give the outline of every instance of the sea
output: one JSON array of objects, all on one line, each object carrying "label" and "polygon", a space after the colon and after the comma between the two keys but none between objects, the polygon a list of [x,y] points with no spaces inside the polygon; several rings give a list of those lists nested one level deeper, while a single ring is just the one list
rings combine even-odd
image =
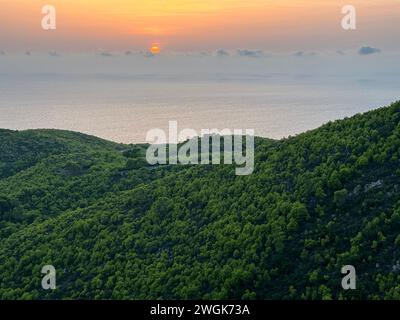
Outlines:
[{"label": "sea", "polygon": [[305,73],[257,73],[255,69],[251,72],[230,73],[225,72],[201,74],[193,72],[175,74],[137,73],[122,74],[112,73],[50,73],[27,73],[21,72],[14,74],[0,71],[0,128],[19,130],[43,128],[50,128],[77,131],[121,143],[144,143],[149,131],[156,128],[167,130],[170,121],[177,121],[179,130],[190,128],[199,132],[203,129],[253,129],[256,136],[278,139],[295,135],[316,128],[329,121],[340,119],[387,105],[400,99],[400,77],[387,75],[341,77],[334,75],[315,76]]}]

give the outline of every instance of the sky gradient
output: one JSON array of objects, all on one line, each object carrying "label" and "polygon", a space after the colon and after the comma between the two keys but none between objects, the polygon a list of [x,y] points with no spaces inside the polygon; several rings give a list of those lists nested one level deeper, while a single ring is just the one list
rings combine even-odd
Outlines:
[{"label": "sky gradient", "polygon": [[[400,50],[399,39],[394,39],[396,30],[400,30],[400,0],[254,0],[250,1],[236,0],[76,0],[0,0],[0,49],[9,52],[24,50],[74,52],[126,50],[142,50],[148,48],[153,43],[159,43],[163,50],[180,51],[190,51],[246,48],[276,51],[321,50],[333,50],[357,48],[363,45],[369,45],[392,51]],[[356,31],[344,31],[340,24],[342,16],[341,9],[345,4],[353,4],[357,9],[358,27]],[[41,26],[41,7],[47,4],[55,5],[57,12],[57,31],[42,31]]]}]

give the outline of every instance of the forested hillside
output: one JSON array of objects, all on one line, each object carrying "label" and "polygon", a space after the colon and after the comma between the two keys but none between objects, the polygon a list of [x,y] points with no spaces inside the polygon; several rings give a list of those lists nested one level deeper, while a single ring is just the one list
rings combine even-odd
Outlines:
[{"label": "forested hillside", "polygon": [[[0,131],[0,299],[159,299],[232,299],[400,299],[400,102],[390,106],[325,125],[315,130],[282,140],[256,139],[255,170],[250,176],[235,176],[235,165],[149,166],[145,160],[146,145],[121,145],[81,134],[54,130]],[[41,287],[41,267],[48,264],[54,265],[57,271],[57,290],[44,291]],[[344,291],[341,286],[341,266],[354,265],[357,271],[357,290]]]}]

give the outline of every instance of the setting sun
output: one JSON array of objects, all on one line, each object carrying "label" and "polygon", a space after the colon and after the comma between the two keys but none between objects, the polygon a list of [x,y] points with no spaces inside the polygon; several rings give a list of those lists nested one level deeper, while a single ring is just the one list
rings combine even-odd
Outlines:
[{"label": "setting sun", "polygon": [[152,54],[156,54],[160,53],[160,48],[157,44],[153,44],[150,49],[150,51]]}]

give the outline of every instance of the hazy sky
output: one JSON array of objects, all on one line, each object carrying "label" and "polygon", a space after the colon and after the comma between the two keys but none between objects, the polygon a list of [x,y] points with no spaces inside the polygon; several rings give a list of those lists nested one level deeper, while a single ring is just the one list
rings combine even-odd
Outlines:
[{"label": "hazy sky", "polygon": [[[164,51],[191,51],[244,48],[277,51],[304,51],[333,50],[357,48],[366,45],[376,47],[386,51],[400,51],[400,45],[400,0],[192,0],[14,0],[0,0],[0,51],[13,52],[30,50],[47,52],[51,50],[70,52],[134,50],[144,50],[156,41]],[[47,4],[54,5],[57,10],[57,31],[45,31],[41,29],[41,7]],[[357,31],[344,31],[341,27],[342,7],[348,4],[354,5],[357,10]]]}]

